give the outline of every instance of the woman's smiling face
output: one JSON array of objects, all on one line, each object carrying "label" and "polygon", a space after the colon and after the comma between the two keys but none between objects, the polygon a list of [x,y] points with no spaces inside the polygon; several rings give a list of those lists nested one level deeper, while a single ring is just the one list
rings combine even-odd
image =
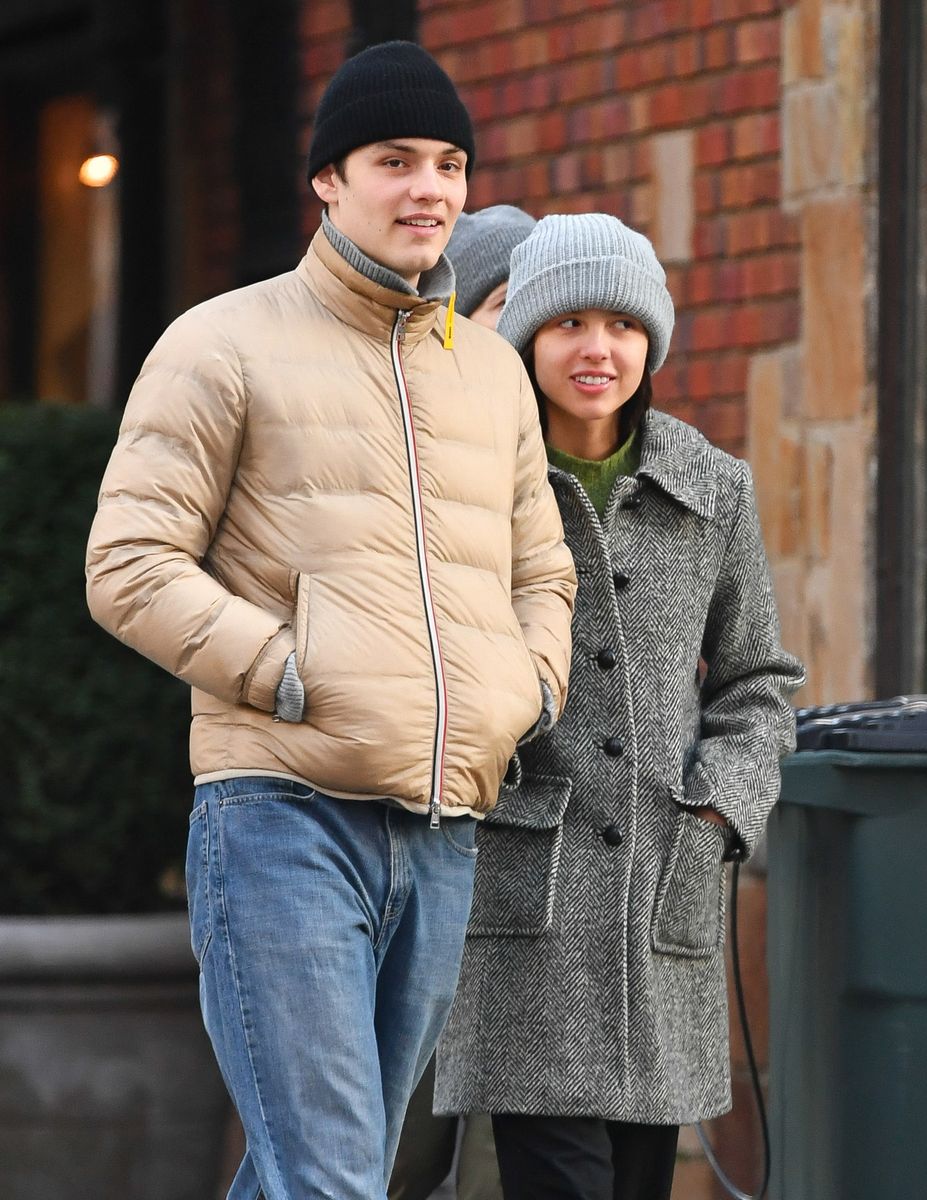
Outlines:
[{"label": "woman's smiling face", "polygon": [[533,339],[533,358],[536,381],[547,402],[548,439],[554,446],[561,444],[560,431],[574,430],[577,424],[613,425],[617,437],[617,415],[622,406],[635,394],[643,377],[649,342],[647,333],[639,320],[626,314],[595,309],[560,315],[542,326]]}]

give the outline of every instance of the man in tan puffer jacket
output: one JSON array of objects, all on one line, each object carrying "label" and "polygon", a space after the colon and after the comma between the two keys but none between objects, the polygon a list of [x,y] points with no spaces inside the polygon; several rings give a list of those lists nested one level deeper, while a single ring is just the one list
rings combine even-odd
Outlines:
[{"label": "man in tan puffer jacket", "polygon": [[386,43],[359,54],[336,73],[318,108],[309,163],[310,180],[328,208],[321,228],[296,271],[207,302],[176,320],[156,345],[138,377],[103,485],[87,554],[88,596],[93,616],[117,636],[192,685],[191,760],[197,788],[186,864],[192,939],[200,965],[203,1017],[247,1135],[247,1151],[229,1198],[382,1200],[407,1099],[434,1046],[454,992],[472,886],[474,817],[489,810],[516,742],[555,719],[565,697],[575,577],[548,478],[533,394],[517,355],[496,335],[453,315],[453,273],[442,252],[464,200],[474,150],[469,118],[448,77],[427,53],[410,43]]}]

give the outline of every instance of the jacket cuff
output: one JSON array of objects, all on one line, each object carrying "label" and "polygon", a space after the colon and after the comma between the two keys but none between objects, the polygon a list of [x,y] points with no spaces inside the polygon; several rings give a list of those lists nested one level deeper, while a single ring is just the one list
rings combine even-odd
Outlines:
[{"label": "jacket cuff", "polygon": [[296,656],[294,651],[287,657],[284,672],[276,690],[275,716],[285,722],[298,723],[302,720],[305,704],[305,693],[303,684],[296,667]]},{"label": "jacket cuff", "polygon": [[542,703],[541,713],[534,724],[519,740],[517,745],[521,746],[550,731],[556,722],[558,711],[553,692],[545,680],[541,679],[540,684]]},{"label": "jacket cuff", "polygon": [[262,711],[270,713],[275,712],[277,688],[284,673],[287,659],[291,653],[295,653],[295,634],[288,625],[279,630],[261,650],[245,679],[242,694],[242,702]]}]

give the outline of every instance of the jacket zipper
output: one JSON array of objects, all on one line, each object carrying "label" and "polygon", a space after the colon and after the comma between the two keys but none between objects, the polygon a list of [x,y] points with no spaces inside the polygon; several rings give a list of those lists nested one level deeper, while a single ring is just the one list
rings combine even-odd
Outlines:
[{"label": "jacket zipper", "polygon": [[398,310],[394,324],[391,339],[391,355],[403,422],[411,492],[418,566],[436,685],[436,715],[432,767],[432,780],[429,799],[429,824],[432,829],[439,829],[447,733],[447,686],[439,638],[427,559],[424,517],[421,489],[421,480],[412,412],[402,363],[401,346],[404,340],[405,327],[411,314],[409,310]]}]

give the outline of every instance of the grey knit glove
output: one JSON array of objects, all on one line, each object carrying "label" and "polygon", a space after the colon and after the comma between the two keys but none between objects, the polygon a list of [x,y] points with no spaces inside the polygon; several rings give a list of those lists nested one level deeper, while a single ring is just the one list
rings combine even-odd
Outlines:
[{"label": "grey knit glove", "polygon": [[286,660],[284,673],[276,691],[275,716],[286,722],[298,723],[302,720],[305,702],[304,688],[296,667],[296,652],[291,652]]},{"label": "grey knit glove", "polygon": [[542,709],[539,717],[532,727],[519,739],[517,744],[521,746],[550,731],[556,722],[557,711],[553,693],[543,678],[540,682],[542,701]]}]

